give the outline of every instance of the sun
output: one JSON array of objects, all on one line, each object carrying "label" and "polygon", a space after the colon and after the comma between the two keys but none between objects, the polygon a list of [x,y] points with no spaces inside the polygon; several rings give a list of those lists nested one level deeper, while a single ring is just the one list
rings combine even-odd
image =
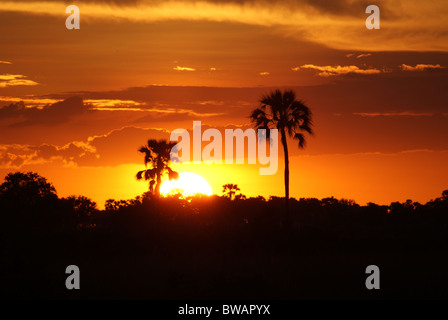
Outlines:
[{"label": "sun", "polygon": [[179,179],[175,180],[167,180],[161,185],[160,192],[163,195],[180,192],[183,196],[190,196],[195,194],[199,194],[212,195],[212,189],[206,180],[202,177],[194,173],[188,172],[181,172],[179,175]]}]

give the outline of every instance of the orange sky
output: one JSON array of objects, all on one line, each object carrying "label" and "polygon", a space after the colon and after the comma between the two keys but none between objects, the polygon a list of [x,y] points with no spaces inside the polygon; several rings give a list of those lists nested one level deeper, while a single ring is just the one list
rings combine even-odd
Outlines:
[{"label": "orange sky", "polygon": [[[448,87],[448,41],[448,2],[338,0],[329,2],[305,0],[287,1],[167,1],[125,0],[71,1],[80,7],[81,30],[65,29],[65,1],[0,1],[0,178],[12,171],[36,171],[54,183],[60,196],[80,194],[92,197],[101,207],[107,198],[132,198],[146,190],[148,184],[134,180],[135,171],[142,169],[143,161],[137,149],[148,138],[167,138],[174,128],[191,129],[193,120],[201,120],[204,127],[231,128],[250,126],[248,116],[260,97],[274,88],[291,88],[313,110],[316,135],[309,139],[306,149],[299,151],[291,140],[291,195],[298,198],[335,196],[354,199],[361,204],[371,201],[384,204],[409,199],[426,202],[448,188]],[[237,183],[245,195],[283,195],[283,159],[279,159],[279,170],[275,176],[259,176],[257,165],[182,165],[177,170],[195,172],[204,177],[219,195],[223,183]],[[376,3],[381,9],[381,30],[367,30],[364,25],[365,7]]]}]

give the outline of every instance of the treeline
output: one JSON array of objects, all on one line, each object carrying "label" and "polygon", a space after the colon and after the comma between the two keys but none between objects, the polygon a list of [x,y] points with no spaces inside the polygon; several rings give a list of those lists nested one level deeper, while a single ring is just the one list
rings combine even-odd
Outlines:
[{"label": "treeline", "polygon": [[[448,282],[446,271],[448,267],[448,191],[425,204],[409,201],[382,206],[371,203],[363,207],[351,200],[330,198],[318,198],[290,199],[290,221],[286,224],[284,219],[285,201],[280,197],[262,198],[247,198],[241,194],[229,193],[222,196],[201,196],[184,198],[179,195],[159,198],[145,194],[130,200],[107,200],[104,210],[99,210],[95,202],[83,196],[58,197],[53,185],[37,174],[16,172],[7,175],[0,187],[0,253],[2,257],[0,294],[5,297],[101,298],[191,299],[198,298],[279,298],[283,299],[314,298],[369,297],[363,284],[365,267],[370,264],[378,264],[387,271],[382,279],[390,285],[381,290],[381,297],[448,297],[446,289]],[[64,288],[65,268],[72,264],[79,265],[82,276],[82,289],[70,293]]]},{"label": "treeline", "polygon": [[[132,225],[136,228],[157,228],[156,223],[167,223],[209,228],[259,228],[274,229],[284,227],[284,197],[271,197],[267,199],[261,196],[248,198],[240,193],[236,194],[231,190],[222,196],[192,196],[186,198],[179,194],[159,198],[153,197],[149,192],[130,200],[118,200],[110,199],[106,201],[104,210],[99,210],[95,202],[85,196],[72,196],[59,198],[53,185],[45,178],[33,172],[15,172],[7,175],[4,182],[0,185],[0,206],[2,213],[1,219],[3,228],[43,229],[47,231],[101,231],[110,230],[119,231]],[[290,199],[290,220],[287,225],[293,230],[302,230],[308,228],[316,228],[341,232],[351,231],[351,235],[366,236],[380,228],[384,235],[397,229],[416,228],[425,229],[429,234],[433,229],[448,228],[448,190],[444,190],[442,195],[424,204],[408,200],[404,203],[394,202],[389,205],[378,205],[372,202],[362,207],[352,200],[331,197],[320,199],[312,198]]]}]

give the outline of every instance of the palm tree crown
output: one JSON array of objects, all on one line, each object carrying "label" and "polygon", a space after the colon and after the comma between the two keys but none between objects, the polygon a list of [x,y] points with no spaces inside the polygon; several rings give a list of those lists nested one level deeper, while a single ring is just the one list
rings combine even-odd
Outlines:
[{"label": "palm tree crown", "polygon": [[137,180],[142,180],[149,181],[149,189],[154,195],[159,196],[162,177],[164,174],[168,174],[169,180],[178,179],[179,175],[176,171],[172,170],[170,166],[172,149],[177,144],[173,142],[168,142],[165,140],[148,139],[147,145],[141,147],[138,151],[144,154],[144,161],[146,169],[138,172],[136,176]]},{"label": "palm tree crown", "polygon": [[251,113],[250,117],[256,129],[266,129],[267,136],[269,136],[269,129],[279,129],[281,140],[283,146],[285,159],[285,191],[286,205],[288,208],[289,190],[289,159],[287,141],[287,135],[292,138],[298,140],[298,147],[302,148],[306,145],[305,133],[313,135],[312,124],[312,114],[309,108],[301,100],[297,100],[294,91],[290,90],[280,91],[282,90],[276,90],[267,95],[263,96],[260,100],[260,106]]},{"label": "palm tree crown", "polygon": [[261,106],[253,111],[250,117],[255,126],[256,129],[278,129],[281,135],[285,133],[299,141],[299,148],[303,148],[306,142],[304,133],[313,134],[312,125],[312,115],[311,111],[301,100],[297,100],[294,92],[290,90],[282,92],[279,90],[275,90],[271,94],[264,96],[260,99]]}]

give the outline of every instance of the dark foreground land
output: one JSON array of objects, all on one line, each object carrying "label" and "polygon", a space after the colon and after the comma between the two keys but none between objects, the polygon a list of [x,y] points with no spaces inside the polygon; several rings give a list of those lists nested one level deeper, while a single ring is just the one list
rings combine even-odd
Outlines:
[{"label": "dark foreground land", "polygon": [[[105,211],[99,211],[83,202],[89,201],[80,197],[78,202],[68,199],[55,199],[33,204],[7,201],[2,204],[0,250],[1,255],[0,278],[2,298],[71,298],[214,299],[226,299],[403,298],[448,298],[448,199],[442,197],[423,205],[410,201],[383,206],[371,204],[361,207],[350,201],[331,198],[291,200],[291,223],[284,225],[284,199],[276,198],[266,201],[261,198],[239,199],[233,200],[218,196],[207,198],[179,199],[175,197],[157,200],[110,201]],[[374,264],[381,269],[381,290],[366,290],[366,266]],[[76,265],[80,268],[81,290],[67,290],[65,285],[67,265]]]}]

